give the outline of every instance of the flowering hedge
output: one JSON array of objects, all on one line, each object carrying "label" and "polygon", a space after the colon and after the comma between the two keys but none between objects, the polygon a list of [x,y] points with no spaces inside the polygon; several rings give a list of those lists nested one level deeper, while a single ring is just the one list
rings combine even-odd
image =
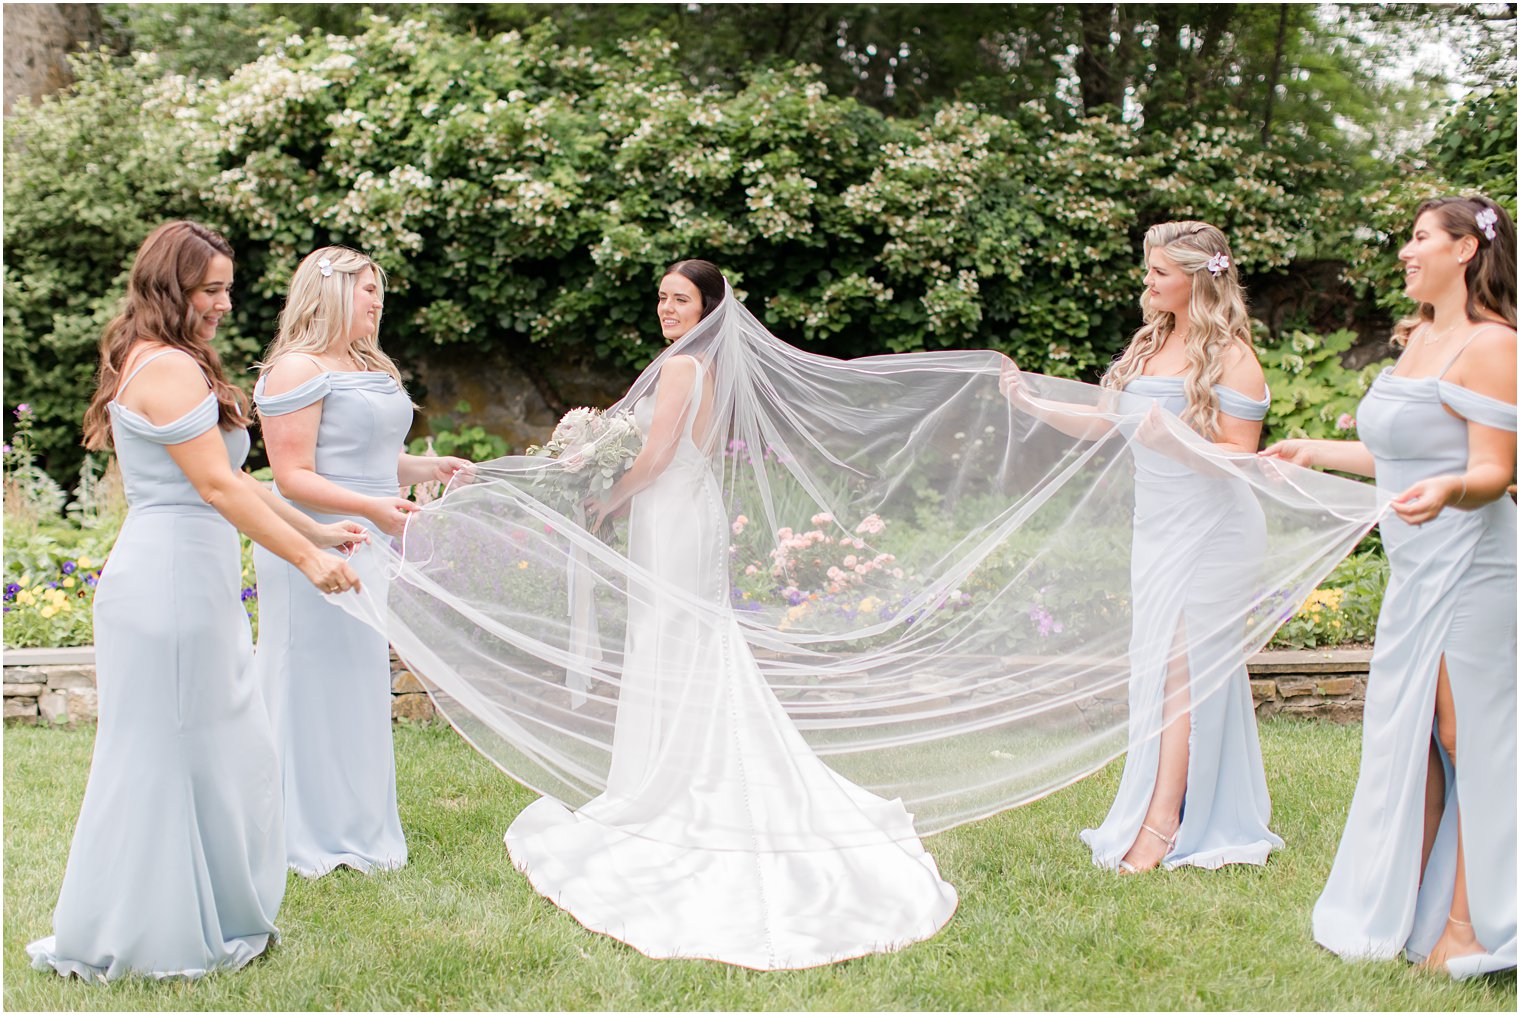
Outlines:
[{"label": "flowering hedge", "polygon": [[98,55],[78,61],[76,87],[35,107],[22,102],[6,123],[6,382],[12,401],[30,400],[39,412],[37,439],[55,476],[72,470],[80,406],[91,385],[94,341],[122,288],[131,251],[154,223],[171,216],[194,215],[226,231],[239,253],[237,309],[224,327],[224,352],[241,369],[272,334],[284,287],[300,255],[320,243],[343,242],[369,251],[392,276],[385,342],[402,362],[436,346],[507,350],[522,360],[592,359],[619,371],[645,364],[660,344],[645,317],[660,266],[693,255],[718,261],[753,308],[783,337],[840,355],[961,346],[999,347],[1039,370],[1077,376],[1110,358],[1134,322],[1139,236],[1151,222],[1182,215],[1211,218],[1231,233],[1246,273],[1286,266],[1336,207],[1330,168],[1259,147],[1244,129],[1214,124],[1166,134],[1095,119],[1061,127],[1032,105],[1012,119],[954,103],[921,120],[895,120],[827,91],[808,66],[762,72],[734,95],[695,88],[678,76],[670,44],[655,36],[626,42],[613,58],[558,44],[546,28],[482,39],[425,22],[375,19],[363,35],[275,38],[225,82],[162,76],[150,55],[126,66]]}]

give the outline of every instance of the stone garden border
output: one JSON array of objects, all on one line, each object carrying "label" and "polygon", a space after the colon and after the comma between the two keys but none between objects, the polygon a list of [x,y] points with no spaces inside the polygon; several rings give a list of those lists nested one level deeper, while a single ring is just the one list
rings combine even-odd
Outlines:
[{"label": "stone garden border", "polygon": [[[1248,662],[1254,707],[1259,718],[1282,715],[1344,723],[1361,720],[1371,650],[1362,647],[1310,650],[1276,650],[1259,653]],[[95,681],[94,647],[10,649],[3,653],[5,723],[69,723],[95,721],[98,703]],[[436,711],[421,682],[392,654],[392,717],[425,722],[436,717]]]}]

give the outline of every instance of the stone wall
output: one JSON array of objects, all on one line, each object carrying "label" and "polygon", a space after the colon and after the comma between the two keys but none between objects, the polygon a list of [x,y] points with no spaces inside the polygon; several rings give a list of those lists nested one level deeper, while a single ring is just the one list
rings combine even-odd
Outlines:
[{"label": "stone wall", "polygon": [[1253,700],[1258,719],[1276,715],[1322,719],[1340,723],[1360,721],[1362,717],[1371,649],[1338,649],[1334,650],[1277,651],[1258,654],[1249,664]]},{"label": "stone wall", "polygon": [[[452,417],[456,425],[474,424],[507,440],[518,454],[528,445],[546,441],[562,415],[571,408],[584,405],[603,408],[622,396],[638,374],[631,368],[616,372],[586,364],[560,363],[541,368],[500,351],[471,350],[467,352],[440,352],[404,363],[413,392],[424,404],[424,418]],[[461,401],[470,405],[467,413],[453,411]],[[418,424],[411,437],[422,436],[427,430]]]},{"label": "stone wall", "polygon": [[[4,659],[4,719],[6,723],[69,723],[96,720],[98,707],[93,647],[71,649],[31,649],[6,651]],[[435,717],[436,711],[421,682],[392,654],[392,718],[426,722]]]},{"label": "stone wall", "polygon": [[15,101],[23,96],[36,100],[71,83],[72,77],[64,57],[78,50],[80,45],[96,45],[102,38],[101,4],[5,3],[4,8],[4,84],[3,99],[4,113],[8,116]]},{"label": "stone wall", "polygon": [[[1259,719],[1279,715],[1344,723],[1361,720],[1371,650],[1339,649],[1324,651],[1277,651],[1258,654],[1250,663],[1252,697]],[[6,723],[67,723],[96,720],[98,700],[94,680],[93,648],[10,650],[4,656],[4,718]],[[392,655],[392,715],[395,720],[428,721],[437,713],[420,680]]]}]

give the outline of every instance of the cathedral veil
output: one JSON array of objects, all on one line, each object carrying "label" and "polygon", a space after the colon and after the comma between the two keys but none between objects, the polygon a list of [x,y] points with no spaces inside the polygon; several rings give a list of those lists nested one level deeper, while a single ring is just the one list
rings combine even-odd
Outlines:
[{"label": "cathedral veil", "polygon": [[[691,541],[715,541],[717,584],[672,581],[649,562],[695,551],[684,545],[629,545],[642,500],[631,497],[632,516],[588,532],[581,503],[604,450],[590,443],[560,457],[508,457],[477,465],[472,476],[412,516],[401,547],[363,546],[354,557],[366,590],[333,599],[384,631],[456,729],[513,778],[573,808],[607,791],[637,722],[639,749],[699,764],[718,709],[753,708],[738,724],[772,722],[773,701],[742,705],[709,693],[708,668],[753,665],[801,740],[837,774],[881,798],[902,800],[920,833],[932,833],[1036,799],[1084,777],[1161,727],[1156,667],[1182,642],[1225,639],[1239,654],[1192,668],[1193,701],[1229,680],[1377,520],[1384,504],[1372,486],[1214,447],[1146,400],[1059,378],[1024,375],[1022,401],[999,392],[999,353],[947,351],[838,360],[801,351],[772,336],[731,294],[651,364],[610,412],[634,411],[645,396],[678,400],[681,421],[670,433],[648,432],[644,455],[669,457],[688,440],[713,477],[714,503],[692,503]],[[1131,590],[1187,589],[1201,563],[1185,551],[1146,556],[1133,544],[1139,474],[1162,478],[1164,495],[1250,533],[1229,562],[1238,580],[1226,608],[1208,614],[1210,630],[1190,629]],[[681,840],[691,828],[650,826],[643,834]],[[803,830],[777,848],[817,848]],[[724,849],[724,829],[702,830],[705,844]],[[685,388],[659,390],[679,374]]]}]

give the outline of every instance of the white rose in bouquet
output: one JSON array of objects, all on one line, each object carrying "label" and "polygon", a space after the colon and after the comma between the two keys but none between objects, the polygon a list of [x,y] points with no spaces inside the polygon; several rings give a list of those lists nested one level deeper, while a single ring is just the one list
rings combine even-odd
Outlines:
[{"label": "white rose in bouquet", "polygon": [[547,443],[529,447],[524,453],[529,456],[554,458],[562,468],[543,470],[535,480],[536,485],[554,486],[568,504],[577,504],[589,496],[605,494],[637,456],[642,447],[643,437],[631,413],[624,411],[609,414],[585,407],[570,410],[560,421]]}]

